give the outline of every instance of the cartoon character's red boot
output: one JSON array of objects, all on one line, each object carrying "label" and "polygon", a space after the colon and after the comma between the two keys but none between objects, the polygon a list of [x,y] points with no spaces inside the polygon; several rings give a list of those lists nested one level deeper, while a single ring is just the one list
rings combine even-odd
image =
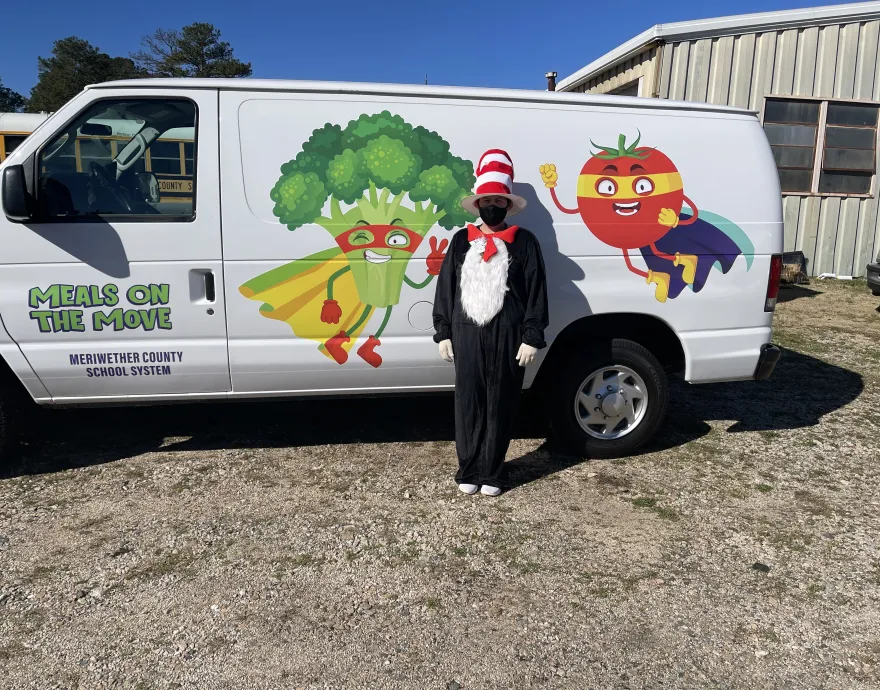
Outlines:
[{"label": "cartoon character's red boot", "polygon": [[369,364],[375,368],[377,368],[381,365],[383,360],[379,354],[375,352],[375,348],[381,344],[380,340],[374,336],[370,336],[366,342],[358,349],[357,354]]},{"label": "cartoon character's red boot", "polygon": [[344,331],[340,331],[337,335],[333,336],[324,343],[324,346],[327,351],[338,364],[344,364],[348,358],[348,354],[342,345],[349,343],[350,339],[348,335]]}]

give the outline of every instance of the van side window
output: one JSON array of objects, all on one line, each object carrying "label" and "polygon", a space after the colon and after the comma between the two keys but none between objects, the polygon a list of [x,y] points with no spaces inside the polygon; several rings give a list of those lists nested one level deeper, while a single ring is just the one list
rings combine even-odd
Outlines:
[{"label": "van side window", "polygon": [[121,99],[100,101],[79,116],[43,148],[39,157],[39,177],[37,199],[39,218],[44,221],[109,216],[125,217],[126,222],[146,222],[164,219],[188,220],[193,217],[197,159],[196,108],[192,102],[184,99]]}]

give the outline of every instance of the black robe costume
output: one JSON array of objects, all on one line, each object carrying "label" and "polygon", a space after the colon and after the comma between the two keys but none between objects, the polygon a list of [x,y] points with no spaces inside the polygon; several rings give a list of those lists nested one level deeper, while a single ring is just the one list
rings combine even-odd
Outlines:
[{"label": "black robe costume", "polygon": [[452,239],[438,278],[433,313],[436,343],[452,340],[455,369],[455,430],[459,469],[455,480],[460,483],[500,487],[503,462],[510,442],[525,371],[516,358],[521,343],[540,349],[546,346],[543,333],[548,324],[548,307],[545,270],[540,246],[534,234],[520,227],[509,244],[494,240],[498,251],[487,263],[507,262],[506,280],[501,279],[497,297],[501,309],[486,323],[479,325],[462,305],[462,287],[473,289],[474,281],[462,281],[467,253],[476,252],[482,262],[482,245],[479,239],[470,245],[467,229],[457,232]]}]

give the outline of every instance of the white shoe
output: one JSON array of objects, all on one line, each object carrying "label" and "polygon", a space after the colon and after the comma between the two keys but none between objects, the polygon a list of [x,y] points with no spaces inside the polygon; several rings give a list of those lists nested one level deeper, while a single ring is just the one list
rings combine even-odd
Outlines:
[{"label": "white shoe", "polygon": [[468,495],[472,495],[476,494],[479,489],[478,485],[470,484],[459,484],[459,490]]},{"label": "white shoe", "polygon": [[497,487],[485,485],[481,487],[481,494],[488,496],[495,497],[499,496],[502,492],[501,488]]}]

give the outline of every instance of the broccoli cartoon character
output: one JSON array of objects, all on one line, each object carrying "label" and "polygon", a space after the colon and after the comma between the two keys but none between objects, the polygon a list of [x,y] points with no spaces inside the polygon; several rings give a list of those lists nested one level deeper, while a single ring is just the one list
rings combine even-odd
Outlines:
[{"label": "broccoli cartoon character", "polygon": [[281,176],[269,194],[275,203],[274,213],[291,231],[313,222],[327,230],[337,245],[258,276],[238,288],[245,297],[263,302],[260,311],[266,317],[287,322],[297,336],[319,342],[319,351],[341,365],[347,361],[349,351],[377,310],[384,310],[383,320],[356,352],[373,367],[380,367],[383,358],[376,351],[395,305],[399,303],[403,283],[422,290],[439,274],[449,240],[430,239],[430,252],[426,260],[426,277],[418,283],[405,275],[411,257],[435,223],[452,230],[472,219],[459,204],[470,192],[475,181],[473,163],[450,154],[449,144],[435,132],[411,125],[398,116],[385,112],[361,116],[343,128],[332,123],[315,130],[296,158],[281,166]]},{"label": "broccoli cartoon character", "polygon": [[[600,150],[582,167],[577,186],[578,209],[568,209],[561,204],[556,193],[558,175],[555,164],[540,165],[540,172],[556,206],[566,214],[579,214],[590,231],[604,243],[622,250],[628,270],[655,285],[655,298],[660,302],[677,297],[688,285],[697,293],[704,287],[713,266],[727,274],[739,254],[745,254],[749,268],[753,259],[751,243],[743,231],[730,221],[714,214],[700,213],[695,205],[684,193],[682,177],[672,160],[660,151],[639,146],[640,136],[629,146],[624,135],[620,135],[617,148],[592,145]],[[649,270],[645,271],[632,264],[629,249],[639,249]],[[691,213],[682,214],[686,203]]]}]

